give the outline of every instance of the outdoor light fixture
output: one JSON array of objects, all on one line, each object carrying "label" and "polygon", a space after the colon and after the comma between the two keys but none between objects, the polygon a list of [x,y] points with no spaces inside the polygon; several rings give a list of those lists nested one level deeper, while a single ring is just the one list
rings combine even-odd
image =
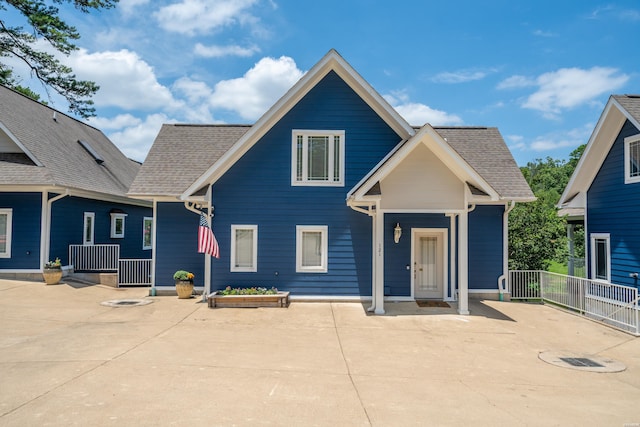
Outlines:
[{"label": "outdoor light fixture", "polygon": [[402,230],[399,224],[400,223],[397,223],[395,228],[394,229],[394,241],[396,244],[399,243],[400,238],[402,234]]}]

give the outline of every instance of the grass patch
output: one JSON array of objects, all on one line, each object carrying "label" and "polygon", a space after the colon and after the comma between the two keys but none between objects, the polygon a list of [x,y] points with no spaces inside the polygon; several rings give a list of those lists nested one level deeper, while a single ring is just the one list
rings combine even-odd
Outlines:
[{"label": "grass patch", "polygon": [[561,263],[559,263],[555,261],[550,261],[550,265],[547,269],[547,271],[554,273],[566,275],[568,274],[568,266]]}]

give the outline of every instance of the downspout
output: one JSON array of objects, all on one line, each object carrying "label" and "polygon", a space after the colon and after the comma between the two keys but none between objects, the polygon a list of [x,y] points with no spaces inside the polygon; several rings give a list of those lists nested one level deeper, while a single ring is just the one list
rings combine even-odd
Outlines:
[{"label": "downspout", "polygon": [[[69,195],[69,190],[67,189],[64,194],[59,194],[59,195],[47,200],[47,205],[44,224],[44,244],[45,246],[41,256],[41,261],[40,265],[42,266],[49,260],[50,252],[50,248],[51,238],[50,234],[51,228],[52,206],[54,202],[63,198]],[[43,193],[48,195],[48,190]]]},{"label": "downspout", "polygon": [[507,206],[503,214],[503,273],[498,279],[499,297],[499,301],[504,301],[505,285],[506,280],[508,273],[508,218],[509,214],[515,206],[515,201],[512,200]]}]

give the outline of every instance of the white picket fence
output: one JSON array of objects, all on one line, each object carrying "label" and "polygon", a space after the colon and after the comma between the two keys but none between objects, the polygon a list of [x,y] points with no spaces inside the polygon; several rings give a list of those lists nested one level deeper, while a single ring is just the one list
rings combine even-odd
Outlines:
[{"label": "white picket fence", "polygon": [[95,245],[69,245],[69,263],[73,265],[74,271],[91,272],[109,272],[118,274],[118,286],[124,285],[129,286],[134,285],[147,286],[151,286],[151,259],[120,259],[120,246],[109,244],[99,244]]},{"label": "white picket fence", "polygon": [[513,300],[538,300],[566,308],[587,317],[597,320],[624,331],[640,336],[640,315],[638,289],[633,287],[619,285],[543,271],[510,271],[508,289]]}]

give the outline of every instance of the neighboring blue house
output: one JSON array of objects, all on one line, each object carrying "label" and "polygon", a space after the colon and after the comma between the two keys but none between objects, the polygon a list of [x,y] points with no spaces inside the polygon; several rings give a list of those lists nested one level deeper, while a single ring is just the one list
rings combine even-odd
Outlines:
[{"label": "neighboring blue house", "polygon": [[589,278],[627,286],[639,286],[638,275],[640,271],[640,228],[637,223],[640,206],[640,95],[612,95],[601,116],[578,164],[559,202],[559,207],[573,212],[584,218],[586,245],[586,264]]},{"label": "neighboring blue house", "polygon": [[0,86],[0,277],[15,278],[42,279],[42,266],[49,260],[60,258],[65,269],[69,266],[69,245],[78,244],[87,247],[99,244],[119,245],[121,258],[151,258],[151,241],[152,215],[151,202],[128,198],[126,193],[141,165],[126,158],[112,142],[99,130],[3,86]]},{"label": "neighboring blue house", "polygon": [[[507,214],[515,202],[535,199],[497,129],[480,127],[411,127],[336,51],[332,50],[252,126],[214,125],[163,125],[128,195],[154,201],[154,286],[160,290],[173,290],[172,273],[179,268],[193,271],[205,292],[231,286],[272,286],[292,292],[292,297],[360,299],[373,298],[371,310],[384,314],[384,300],[434,299],[458,302],[459,313],[468,313],[468,295],[498,298],[507,268]],[[212,227],[222,248],[219,260],[197,253],[197,232],[201,210],[212,214]]]}]

